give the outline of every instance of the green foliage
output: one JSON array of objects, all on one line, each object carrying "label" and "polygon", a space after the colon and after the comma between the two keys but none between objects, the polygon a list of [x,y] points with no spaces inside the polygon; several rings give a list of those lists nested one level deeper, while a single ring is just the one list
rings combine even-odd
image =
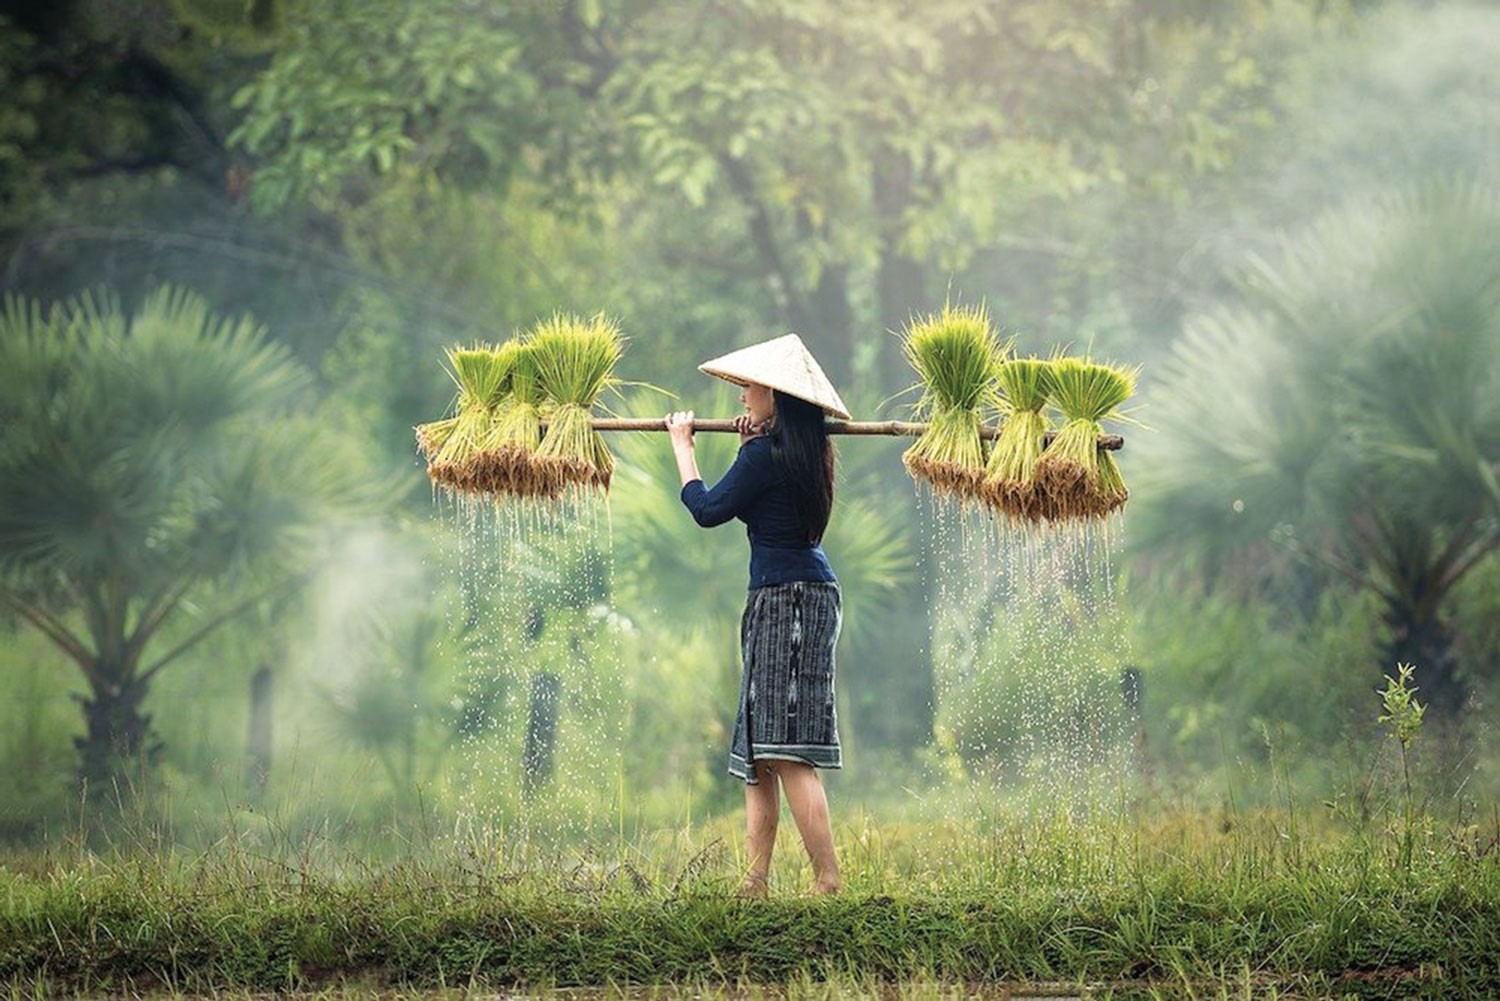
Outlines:
[{"label": "green foliage", "polygon": [[1283,835],[1272,817],[1249,817],[1227,833],[1209,829],[1209,818],[1168,815],[1139,830],[1118,823],[1002,822],[976,834],[944,826],[862,826],[840,837],[847,892],[837,899],[810,900],[775,887],[770,901],[735,900],[736,864],[722,846],[730,830],[710,828],[584,851],[575,859],[526,859],[520,846],[470,841],[411,853],[392,863],[350,865],[317,842],[250,851],[233,838],[192,857],[57,854],[0,870],[0,979],[23,992],[40,977],[49,993],[100,983],[132,984],[170,972],[176,989],[196,993],[362,987],[430,988],[462,981],[471,991],[657,984],[742,992],[791,983],[822,990],[858,984],[873,997],[880,985],[922,977],[945,984],[1078,983],[1201,997],[1247,969],[1246,992],[1276,989],[1332,995],[1371,989],[1408,996],[1417,985],[1437,996],[1486,996],[1498,985],[1500,874],[1469,837],[1437,832],[1422,839],[1413,880],[1393,858],[1356,836]]},{"label": "green foliage", "polygon": [[213,0],[145,0],[127,17],[113,17],[87,4],[11,9],[0,17],[0,89],[8,96],[0,115],[0,234],[69,217],[77,208],[77,191],[99,177],[110,196],[119,196],[134,186],[159,191],[184,174],[200,184],[224,186],[229,160],[221,144],[223,126],[230,115],[226,90],[246,78],[263,41],[249,26],[245,5],[226,4],[212,11]]},{"label": "green foliage", "polygon": [[[150,294],[133,314],[124,314],[112,297],[86,297],[50,308],[10,298],[0,319],[0,413],[4,417],[0,451],[0,592],[6,606],[50,639],[80,670],[91,691],[90,712],[103,712],[125,693],[125,717],[90,735],[91,768],[102,767],[104,750],[129,755],[144,751],[145,724],[134,714],[152,678],[211,631],[260,601],[258,588],[285,589],[318,558],[321,521],[370,502],[342,443],[294,408],[310,382],[305,372],[251,320],[217,318],[199,296],[167,287]],[[190,630],[166,648],[165,631],[191,622]]]},{"label": "green foliage", "polygon": [[391,174],[401,163],[441,174],[450,181],[503,185],[514,175],[528,171],[527,153],[541,156],[540,175],[565,166],[566,141],[583,110],[571,88],[548,86],[548,78],[567,67],[536,34],[550,27],[529,11],[497,8],[478,13],[456,2],[416,6],[397,0],[298,5],[289,14],[286,32],[269,67],[234,96],[234,106],[247,114],[229,140],[261,159],[251,197],[267,209],[309,197],[326,203],[339,200],[346,186]]},{"label": "green foliage", "polygon": [[0,113],[0,189],[5,195],[0,200],[6,211],[0,222],[11,221],[6,217],[18,208],[34,206],[44,190],[42,170],[26,154],[27,147],[40,130],[40,118],[49,95],[41,81],[27,79],[27,64],[35,58],[33,40],[24,33],[12,30],[8,18],[0,16],[0,87],[9,97]]},{"label": "green foliage", "polygon": [[1414,673],[1414,665],[1402,664],[1398,666],[1398,679],[1386,675],[1387,684],[1385,689],[1381,691],[1382,711],[1377,721],[1389,725],[1391,733],[1401,745],[1404,754],[1410,751],[1421,729],[1425,706],[1415,701],[1416,688],[1409,684]]},{"label": "green foliage", "polygon": [[1232,770],[1236,763],[1264,763],[1267,751],[1257,732],[1262,725],[1280,729],[1287,758],[1297,761],[1303,785],[1325,789],[1349,756],[1366,769],[1369,686],[1360,673],[1376,656],[1381,637],[1378,602],[1373,596],[1331,587],[1304,618],[1292,618],[1267,603],[1245,601],[1220,590],[1183,591],[1180,585],[1131,579],[1128,646],[1144,680],[1146,740],[1151,753],[1171,781],[1207,785],[1215,796],[1234,784]]},{"label": "green foliage", "polygon": [[[308,194],[319,206],[360,210],[417,178],[473,191],[536,187],[550,205],[627,219],[637,191],[693,219],[668,256],[706,261],[714,282],[747,280],[769,295],[764,305],[807,336],[837,381],[851,372],[861,329],[895,328],[910,309],[924,305],[953,272],[999,249],[1034,254],[1016,288],[1050,282],[1054,242],[1018,235],[1029,212],[1104,191],[1177,197],[1182,176],[1220,173],[1269,119],[1267,65],[1277,53],[1246,54],[1268,31],[1269,16],[1230,5],[1210,19],[1193,9],[1067,8],[1035,0],[994,11],[977,11],[967,2],[862,5],[856,15],[840,2],[789,0],[719,9],[647,4],[508,8],[477,13],[450,0],[416,10],[394,0],[370,4],[317,4],[296,10],[268,69],[236,97],[245,116],[232,138],[257,159],[253,197],[264,207],[283,207]],[[890,390],[900,368],[894,350],[875,370]],[[1302,26],[1307,14],[1289,2],[1276,15]],[[898,273],[909,292],[901,302],[887,294]],[[700,258],[705,231],[716,252]]]},{"label": "green foliage", "polygon": [[1278,260],[1252,259],[1242,285],[1242,304],[1191,324],[1152,400],[1160,434],[1143,443],[1143,483],[1152,503],[1134,520],[1137,544],[1225,561],[1271,539],[1305,561],[1318,563],[1382,597],[1394,635],[1390,658],[1423,662],[1433,703],[1451,717],[1468,691],[1439,612],[1455,585],[1500,544],[1494,469],[1500,459],[1500,252],[1500,199],[1483,187],[1453,180],[1335,210],[1284,244]]}]

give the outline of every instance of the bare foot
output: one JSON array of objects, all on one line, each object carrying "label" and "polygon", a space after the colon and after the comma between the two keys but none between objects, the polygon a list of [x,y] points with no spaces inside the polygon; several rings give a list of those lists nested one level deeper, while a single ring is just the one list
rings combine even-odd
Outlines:
[{"label": "bare foot", "polygon": [[831,879],[818,879],[812,891],[813,896],[825,896],[838,894],[841,890],[841,882],[836,878]]},{"label": "bare foot", "polygon": [[768,880],[765,876],[748,875],[736,892],[737,897],[743,899],[766,899],[769,894]]}]

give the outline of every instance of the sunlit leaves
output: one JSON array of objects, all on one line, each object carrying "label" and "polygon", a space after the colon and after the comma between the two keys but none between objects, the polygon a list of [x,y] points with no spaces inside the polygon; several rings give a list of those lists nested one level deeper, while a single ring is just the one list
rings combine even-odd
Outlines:
[{"label": "sunlit leaves", "polygon": [[251,194],[261,207],[272,208],[303,196],[338,197],[349,182],[389,173],[403,159],[458,181],[505,176],[520,168],[524,147],[545,127],[544,88],[523,58],[524,42],[502,16],[487,16],[455,4],[418,5],[386,0],[374,3],[316,4],[300,10],[269,68],[234,96],[234,105],[247,113],[230,140],[261,159]]}]

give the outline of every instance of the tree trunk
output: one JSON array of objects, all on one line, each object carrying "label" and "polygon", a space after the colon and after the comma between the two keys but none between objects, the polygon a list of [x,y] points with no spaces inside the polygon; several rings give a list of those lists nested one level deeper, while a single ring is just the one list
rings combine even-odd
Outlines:
[{"label": "tree trunk", "polygon": [[[86,721],[86,735],[73,741],[80,753],[79,780],[89,793],[100,791],[107,793],[118,783],[121,789],[127,787],[131,765],[142,765],[141,772],[154,765],[163,747],[150,728],[151,717],[140,710],[149,686],[139,680],[132,678],[122,683],[93,685],[90,697],[78,697]],[[122,673],[102,663],[97,668],[98,675],[105,678]]]},{"label": "tree trunk", "polygon": [[522,763],[523,795],[528,799],[551,777],[554,767],[554,755],[562,685],[560,676],[550,672],[538,672],[533,679]]},{"label": "tree trunk", "polygon": [[267,781],[272,760],[273,725],[272,704],[272,692],[273,674],[268,664],[261,664],[251,679],[249,718],[247,740],[247,766],[245,779],[247,788],[253,795],[263,791]]},{"label": "tree trunk", "polygon": [[1126,723],[1131,741],[1134,770],[1138,779],[1149,782],[1152,776],[1145,721],[1144,698],[1144,676],[1140,668],[1131,666],[1125,668],[1121,676],[1121,693]]},{"label": "tree trunk", "polygon": [[[876,158],[872,173],[873,200],[881,225],[877,288],[880,330],[878,375],[882,400],[915,381],[896,336],[903,330],[913,312],[927,307],[925,268],[900,250],[906,215],[914,200],[915,176],[907,154],[887,148]],[[902,705],[911,709],[899,734],[893,733],[901,746],[911,751],[932,741],[936,711],[936,680],[931,645],[931,612],[935,597],[936,562],[935,533],[923,525],[913,533],[917,570],[914,600],[893,611],[887,618],[878,648],[894,654],[902,669],[887,681],[889,705]],[[888,470],[892,490],[909,495],[909,482],[899,463]],[[906,417],[904,413],[884,415]]]},{"label": "tree trunk", "polygon": [[[1384,618],[1392,633],[1381,672],[1394,675],[1397,664],[1407,663],[1415,666],[1415,681],[1420,690],[1418,700],[1427,706],[1432,718],[1445,726],[1457,725],[1469,697],[1469,686],[1460,674],[1455,648],[1455,637],[1436,611],[1427,611],[1402,600],[1388,603]],[[1437,602],[1424,602],[1435,609]]]},{"label": "tree trunk", "polygon": [[[913,179],[911,165],[905,154],[887,149],[877,160],[873,172],[873,191],[875,206],[882,225],[877,287],[881,330],[900,333],[913,312],[931,307],[926,300],[925,271],[921,264],[900,250],[906,212],[913,200]],[[879,354],[883,397],[907,387],[914,379],[895,337],[883,335]]]},{"label": "tree trunk", "polygon": [[813,329],[800,331],[834,386],[850,387],[853,376],[853,348],[856,335],[853,311],[851,307],[847,265],[828,263],[822,270],[817,287],[811,295]]}]

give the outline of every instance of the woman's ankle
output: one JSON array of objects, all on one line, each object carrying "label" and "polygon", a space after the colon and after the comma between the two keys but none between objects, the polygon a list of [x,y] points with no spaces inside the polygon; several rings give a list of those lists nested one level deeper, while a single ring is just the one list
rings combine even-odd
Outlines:
[{"label": "woman's ankle", "polygon": [[764,874],[748,873],[744,878],[738,890],[736,895],[742,898],[766,898],[769,893],[769,883],[768,876]]}]

